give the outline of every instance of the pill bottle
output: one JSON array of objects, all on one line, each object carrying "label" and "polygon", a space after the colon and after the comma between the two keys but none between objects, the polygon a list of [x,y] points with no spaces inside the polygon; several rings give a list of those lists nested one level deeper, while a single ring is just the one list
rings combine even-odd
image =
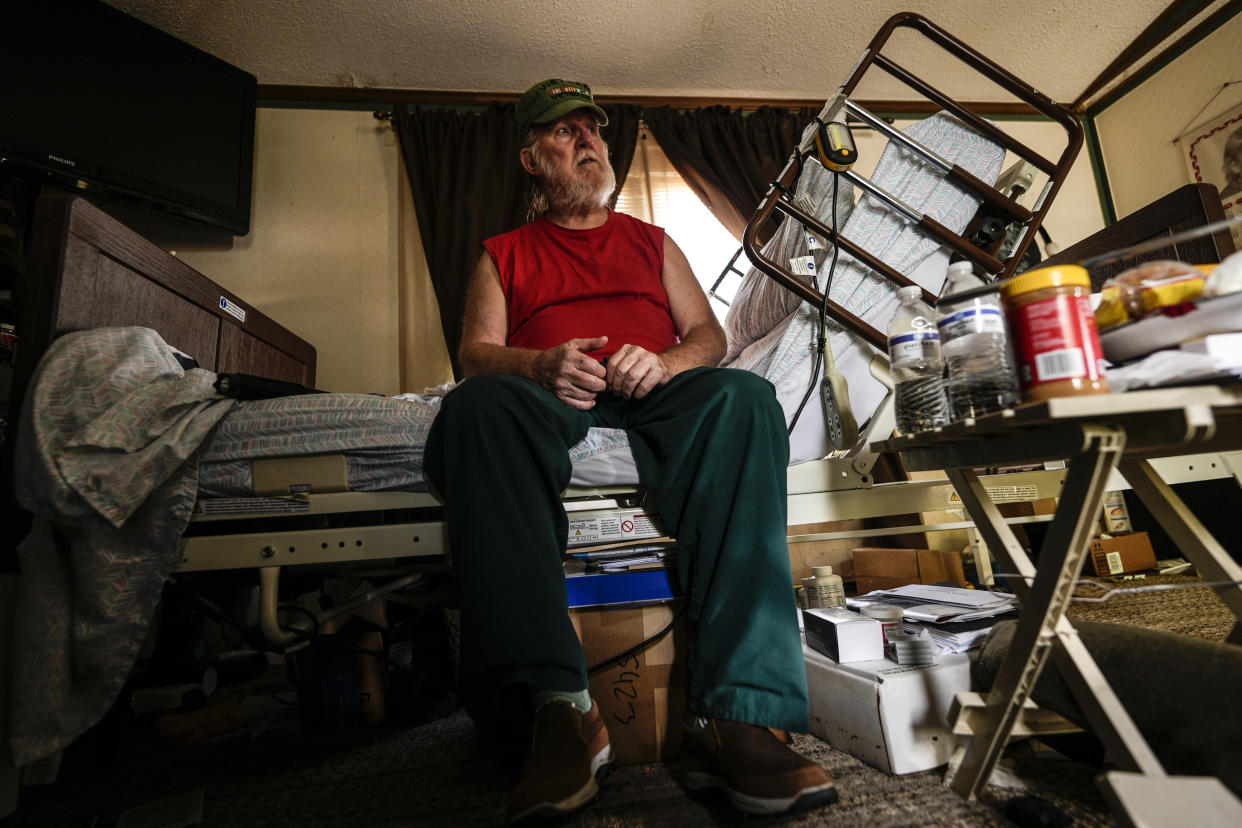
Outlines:
[{"label": "pill bottle", "polygon": [[812,568],[814,585],[813,589],[819,607],[825,608],[845,606],[843,583],[841,576],[834,574],[832,566],[817,566]]},{"label": "pill bottle", "polygon": [[884,647],[890,647],[901,633],[901,624],[903,617],[903,610],[897,606],[882,604],[872,604],[861,607],[861,614],[865,617],[873,618],[881,623],[884,643]]},{"label": "pill bottle", "polygon": [[1086,269],[1074,264],[1032,270],[1010,279],[1001,289],[1025,401],[1037,401],[1060,396],[1107,393],[1109,389],[1104,373],[1104,361],[1097,327],[1090,301],[1090,280]]}]

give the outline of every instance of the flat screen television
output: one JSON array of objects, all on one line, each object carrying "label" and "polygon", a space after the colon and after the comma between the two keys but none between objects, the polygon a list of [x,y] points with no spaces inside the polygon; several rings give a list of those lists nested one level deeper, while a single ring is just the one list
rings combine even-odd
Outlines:
[{"label": "flat screen television", "polygon": [[102,199],[165,212],[241,235],[249,233],[257,78],[128,15],[95,0],[0,0],[0,157],[8,164]]}]

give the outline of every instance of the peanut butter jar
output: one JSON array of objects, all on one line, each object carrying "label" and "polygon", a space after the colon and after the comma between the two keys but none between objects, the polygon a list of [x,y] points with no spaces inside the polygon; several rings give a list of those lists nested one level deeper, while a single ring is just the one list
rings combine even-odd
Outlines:
[{"label": "peanut butter jar", "polygon": [[1060,396],[1107,393],[1108,389],[1099,335],[1090,301],[1090,278],[1085,268],[1074,264],[1032,270],[1015,277],[1002,287],[1001,291],[1014,349],[1024,401],[1037,401]]}]

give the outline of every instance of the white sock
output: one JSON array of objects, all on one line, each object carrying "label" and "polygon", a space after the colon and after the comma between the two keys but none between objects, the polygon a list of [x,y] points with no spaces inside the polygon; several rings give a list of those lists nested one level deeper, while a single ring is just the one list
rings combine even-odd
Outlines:
[{"label": "white sock", "polygon": [[533,697],[533,706],[536,713],[547,704],[560,701],[568,702],[579,711],[586,714],[593,704],[588,689],[577,691],[536,690]]}]

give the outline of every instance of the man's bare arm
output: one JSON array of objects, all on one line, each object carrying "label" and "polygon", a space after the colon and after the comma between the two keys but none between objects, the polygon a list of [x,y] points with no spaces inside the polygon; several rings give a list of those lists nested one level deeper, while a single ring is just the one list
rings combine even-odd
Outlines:
[{"label": "man's bare arm", "polygon": [[707,299],[684,254],[672,239],[666,235],[664,246],[664,264],[662,280],[668,298],[673,321],[680,341],[657,356],[636,345],[624,345],[610,358],[606,377],[609,388],[625,397],[642,398],[654,388],[665,383],[678,373],[696,367],[718,365],[726,350],[725,334],[711,309]]},{"label": "man's bare arm", "polygon": [[603,367],[586,353],[604,347],[607,337],[572,339],[554,348],[543,351],[509,346],[507,342],[508,324],[506,303],[497,268],[488,253],[483,252],[468,286],[459,356],[465,377],[493,373],[513,374],[534,380],[568,405],[585,410],[593,407],[596,394],[605,388]]}]

